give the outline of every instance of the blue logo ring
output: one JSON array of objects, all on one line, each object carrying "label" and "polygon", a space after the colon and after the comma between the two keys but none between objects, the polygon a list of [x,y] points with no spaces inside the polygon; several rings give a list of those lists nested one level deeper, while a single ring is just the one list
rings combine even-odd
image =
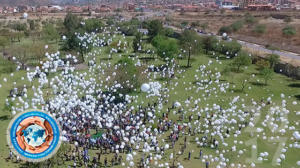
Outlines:
[{"label": "blue logo ring", "polygon": [[[7,137],[8,143],[11,149],[14,153],[15,154],[21,158],[21,159],[33,162],[38,162],[43,161],[49,158],[54,155],[59,148],[61,143],[61,137],[60,128],[55,119],[46,113],[41,111],[42,110],[31,110],[19,114],[16,116],[14,118],[10,123],[8,128]],[[43,119],[49,123],[51,127],[53,135],[53,139],[51,141],[50,145],[43,151],[39,153],[31,153],[22,149],[18,143],[17,138],[17,132],[21,122],[30,117],[39,117]]]}]

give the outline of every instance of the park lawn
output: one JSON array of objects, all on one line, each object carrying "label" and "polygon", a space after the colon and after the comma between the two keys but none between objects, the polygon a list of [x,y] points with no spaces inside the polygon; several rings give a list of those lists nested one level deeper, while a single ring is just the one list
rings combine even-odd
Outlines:
[{"label": "park lawn", "polygon": [[[300,116],[296,116],[295,112],[300,109],[299,100],[295,96],[300,95],[300,88],[299,90],[300,81],[291,79],[279,74],[275,74],[269,82],[267,86],[256,84],[257,80],[264,81],[257,75],[253,78],[251,78],[244,91],[240,93],[241,81],[245,76],[259,73],[255,65],[251,65],[241,73],[232,73],[228,76],[221,76],[222,82],[227,82],[231,83],[229,92],[225,93],[218,93],[218,97],[210,96],[207,101],[198,103],[200,107],[215,103],[227,106],[234,96],[239,96],[245,99],[245,104],[249,104],[252,97],[257,103],[263,98],[265,99],[273,94],[272,101],[280,105],[281,101],[280,94],[283,93],[287,96],[287,106],[290,111],[289,116],[290,125],[294,125],[295,122],[300,120]],[[203,91],[195,92],[194,89],[187,88],[183,83],[190,83],[189,87],[196,87],[195,80],[196,69],[203,64],[207,64],[209,60],[213,60],[212,68],[218,68],[218,71],[222,71],[226,65],[230,64],[231,60],[221,60],[222,64],[218,64],[215,59],[202,54],[192,57],[192,68],[185,68],[186,60],[179,60],[180,68],[184,72],[180,74],[175,74],[176,78],[171,80],[169,85],[163,85],[171,90],[168,104],[164,106],[162,112],[165,112],[167,107],[170,107],[175,101],[179,101],[184,106],[184,101],[190,96],[196,98],[203,94]],[[16,81],[18,85],[22,84],[21,77],[26,75],[25,71],[14,72],[14,76],[10,78],[10,73],[6,74],[1,73],[0,80],[2,87],[0,90],[0,131],[1,135],[0,142],[0,165],[4,165],[9,168],[18,166],[17,164],[4,161],[8,154],[8,149],[6,141],[6,130],[11,117],[10,113],[3,110],[5,99],[9,95],[9,91],[13,86],[13,82]],[[196,137],[187,135],[189,142],[184,154],[178,155],[178,161],[186,167],[204,167],[205,165],[198,158],[199,150],[202,149],[204,155],[211,154],[215,154],[215,149],[197,147],[194,141]],[[247,147],[244,155],[238,157],[235,152],[233,155],[230,150],[234,140],[245,142],[254,138],[248,133],[243,132],[237,139],[232,136],[226,139],[229,145],[229,147],[220,146],[218,150],[228,150],[224,155],[230,159],[230,163],[239,163],[244,164],[246,159],[251,156],[251,150],[250,146]],[[257,143],[258,153],[267,151],[270,155],[268,159],[261,164],[256,164],[256,167],[263,168],[271,167],[272,158],[277,149],[278,145],[263,140],[260,133]],[[293,167],[299,159],[300,151],[293,148],[286,151],[286,159],[283,163],[282,167]],[[103,60],[108,54],[98,54],[96,63],[106,62],[116,63],[123,55],[118,53],[113,56],[111,60]],[[143,102],[146,103],[153,100],[146,98],[146,93],[141,93],[138,91],[131,94],[139,94],[139,103]],[[159,164],[168,161],[170,165],[172,162],[169,158],[169,154],[174,150],[168,150],[163,161],[159,161]],[[157,58],[156,60],[150,60],[147,65],[160,65],[164,62]],[[181,138],[175,147],[175,153],[178,153],[181,145],[183,145],[183,138]],[[263,109],[261,116],[260,123],[264,118],[267,113],[267,109]],[[189,151],[192,151],[192,157],[191,161],[186,160]],[[177,120],[178,116],[171,113],[169,119]],[[285,137],[291,137],[293,132],[289,131],[285,134]],[[237,145],[237,151],[245,147],[244,143],[243,145]],[[266,133],[267,138],[273,135],[268,129]],[[159,140],[165,139],[170,133],[166,133]],[[5,76],[9,80],[5,83],[2,81]],[[297,101],[299,105],[292,105],[292,101]],[[298,87],[291,87],[291,84],[298,84]],[[96,151],[90,150],[90,155],[96,153]],[[137,156],[141,156],[142,152],[137,152]],[[175,81],[179,84],[175,87],[174,85]],[[295,126],[298,131],[300,128],[299,126]],[[102,155],[101,159],[103,163],[104,158]],[[255,127],[263,127],[259,124]],[[72,161],[66,164],[72,165]],[[32,96],[29,91],[28,97]],[[214,167],[217,165],[213,164],[210,166]],[[0,69],[5,65],[1,64]],[[65,165],[57,167],[67,167]],[[280,133],[274,136],[280,136]],[[123,160],[127,157],[123,156]],[[164,78],[159,81],[164,81]],[[236,87],[232,88],[234,84]],[[134,157],[138,159],[141,157]],[[201,138],[201,135],[197,137]],[[288,142],[292,142],[290,139]]]}]

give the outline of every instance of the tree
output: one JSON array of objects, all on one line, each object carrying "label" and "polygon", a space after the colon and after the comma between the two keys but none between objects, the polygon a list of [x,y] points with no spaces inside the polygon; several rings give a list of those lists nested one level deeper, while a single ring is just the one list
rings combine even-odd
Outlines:
[{"label": "tree", "polygon": [[297,32],[295,28],[291,26],[287,26],[283,28],[282,31],[283,35],[287,37],[291,37],[295,35]]},{"label": "tree", "polygon": [[170,28],[165,28],[163,29],[161,34],[163,34],[168,37],[175,37],[173,36],[174,34],[174,30]]},{"label": "tree", "polygon": [[43,36],[47,41],[56,40],[60,38],[60,36],[53,24],[46,24],[44,27],[42,32]]},{"label": "tree", "polygon": [[202,48],[202,45],[201,40],[197,33],[195,31],[191,30],[185,29],[183,33],[181,34],[179,42],[182,47],[182,48],[187,50],[191,47],[192,47],[191,54],[196,54],[200,52]]},{"label": "tree", "polygon": [[85,57],[84,59],[85,54],[86,54],[92,51],[93,47],[93,46],[90,42],[89,43],[87,39],[83,39],[85,40],[81,40],[79,44],[78,43],[75,49],[80,53],[82,61],[85,62]]},{"label": "tree", "polygon": [[106,22],[107,25],[113,25],[115,23],[113,18],[108,18]]},{"label": "tree", "polygon": [[138,32],[137,32],[133,41],[133,46],[134,52],[138,52],[141,48],[142,44],[142,40],[141,42],[142,38],[142,33]]},{"label": "tree", "polygon": [[164,36],[158,35],[152,40],[152,45],[156,48],[157,52],[158,55],[165,60],[170,59],[175,57],[175,56],[178,52],[178,48],[177,43],[174,39],[170,39]]},{"label": "tree", "polygon": [[250,78],[250,76],[246,75],[248,76],[246,76],[242,78],[241,79],[241,91],[244,92],[244,90],[249,82]]},{"label": "tree", "polygon": [[35,24],[37,23],[33,20],[28,20],[30,30],[33,31],[37,29],[38,29],[38,24]]},{"label": "tree", "polygon": [[62,49],[66,51],[70,51],[72,50],[76,51],[80,53],[81,60],[84,62],[85,60],[84,55],[89,52],[93,49],[93,45],[90,43],[89,43],[87,39],[79,40],[75,33],[74,34],[70,34],[69,36],[63,45]]},{"label": "tree", "polygon": [[270,65],[270,69],[273,69],[275,65],[279,63],[280,59],[280,56],[276,54],[270,54],[270,56],[269,54],[267,58],[268,60]]},{"label": "tree", "polygon": [[40,38],[41,32],[35,31],[30,31],[30,35],[29,35],[32,40],[32,43],[35,44],[37,40],[41,39]]},{"label": "tree", "polygon": [[205,49],[206,53],[207,55],[208,53],[208,52],[213,50],[214,48],[214,47],[218,41],[215,37],[211,36],[205,36],[202,41],[203,43],[203,48]]},{"label": "tree", "polygon": [[269,68],[265,68],[260,71],[260,75],[261,75],[265,82],[265,85],[267,85],[267,82],[271,79],[272,79],[273,74],[274,74],[273,70]]},{"label": "tree", "polygon": [[201,40],[195,31],[191,30],[189,30],[185,29],[183,33],[181,34],[180,39],[180,44],[184,50],[188,51],[188,58],[187,67],[190,67],[190,60],[191,54],[196,54],[200,52],[202,48],[202,44]]},{"label": "tree", "polygon": [[243,51],[241,52],[239,52],[237,56],[234,59],[232,64],[235,66],[236,66],[237,70],[237,72],[240,72],[240,69],[241,67],[250,65],[252,61],[248,53]]},{"label": "tree", "polygon": [[145,77],[142,73],[143,69],[143,67],[138,67],[134,64],[133,60],[127,57],[123,57],[118,61],[116,65],[117,67],[116,69],[114,68],[107,71],[112,71],[108,73],[110,74],[114,74],[113,73],[116,75],[109,75],[113,77],[113,80],[108,81],[111,83],[108,85],[114,85],[116,84],[115,81],[122,86],[122,87],[118,89],[119,92],[124,93],[128,93],[133,91],[140,86],[143,81],[144,83],[146,79]]},{"label": "tree", "polygon": [[94,32],[100,32],[101,28],[102,26],[103,28],[103,24],[99,19],[93,18],[85,20],[85,23],[84,27],[85,31],[89,33]]},{"label": "tree", "polygon": [[17,60],[17,61],[21,63],[21,69],[26,69],[26,64],[29,59],[28,55],[29,51],[30,50],[29,45],[25,46],[26,47],[19,45],[13,45],[8,49],[10,54],[15,56]]},{"label": "tree", "polygon": [[80,25],[81,19],[71,13],[67,13],[66,17],[65,17],[64,21],[63,25],[64,23],[65,29],[66,29],[68,33],[74,33],[76,29],[78,29]]},{"label": "tree", "polygon": [[45,47],[46,44],[42,42],[40,43],[36,43],[32,45],[29,47],[29,51],[32,55],[32,57],[36,59],[39,62],[43,60],[44,57],[45,59],[45,53],[47,50],[47,52],[51,53],[54,52],[54,48],[50,46],[49,46],[46,51]]},{"label": "tree", "polygon": [[163,30],[163,26],[161,21],[159,20],[151,20],[148,24],[147,29],[148,27],[149,34],[148,32],[149,38],[150,41],[156,36]]},{"label": "tree", "polygon": [[2,47],[2,52],[4,53],[5,48],[9,43],[9,41],[6,37],[0,36],[0,47]]},{"label": "tree", "polygon": [[240,52],[242,47],[237,41],[234,40],[229,42],[225,41],[222,41],[217,49],[218,51],[219,49],[218,53],[219,52],[230,57],[231,58],[232,58],[237,55],[236,54]]}]

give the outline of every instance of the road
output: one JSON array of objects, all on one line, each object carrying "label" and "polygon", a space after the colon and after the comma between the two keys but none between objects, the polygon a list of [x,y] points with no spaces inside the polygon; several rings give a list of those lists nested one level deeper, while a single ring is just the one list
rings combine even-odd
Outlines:
[{"label": "road", "polygon": [[246,42],[245,41],[237,40],[241,45],[250,49],[261,52],[269,54],[276,54],[282,57],[286,57],[292,59],[300,60],[300,55],[298,54],[286,51],[271,50],[264,47],[264,46],[252,43]]},{"label": "road", "polygon": [[[283,57],[300,61],[300,56],[299,54],[286,51],[281,50],[281,51],[276,50],[272,50],[268,49],[261,45],[248,42],[239,40],[236,41],[241,44],[244,47],[252,50],[258,52],[260,52],[268,54],[276,54],[280,56],[281,57]],[[169,28],[170,28],[174,30],[175,31],[182,31],[178,28],[173,26],[165,25],[163,26]],[[220,36],[215,35],[207,34],[200,33],[198,32],[199,35],[203,36],[212,35],[210,36],[215,36],[219,39],[223,38]]]}]

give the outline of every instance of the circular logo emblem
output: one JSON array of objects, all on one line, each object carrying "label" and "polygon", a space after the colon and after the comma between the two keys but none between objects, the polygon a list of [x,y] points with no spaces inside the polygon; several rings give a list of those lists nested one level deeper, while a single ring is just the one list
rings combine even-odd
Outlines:
[{"label": "circular logo emblem", "polygon": [[8,129],[8,142],[12,150],[16,155],[25,160],[35,162],[39,162],[47,159],[51,157],[58,149],[60,145],[60,130],[56,120],[49,115],[39,110],[32,110],[25,112],[21,113],[14,117],[10,123]]}]

